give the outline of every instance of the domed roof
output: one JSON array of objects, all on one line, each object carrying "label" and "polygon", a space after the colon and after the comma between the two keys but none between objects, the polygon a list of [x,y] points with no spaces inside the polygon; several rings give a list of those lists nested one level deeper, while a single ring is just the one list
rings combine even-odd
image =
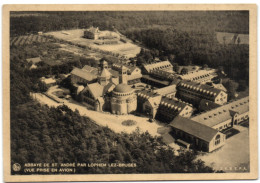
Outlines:
[{"label": "domed roof", "polygon": [[132,91],[132,89],[129,85],[122,83],[120,84],[119,84],[115,87],[113,91],[120,93],[127,93]]}]

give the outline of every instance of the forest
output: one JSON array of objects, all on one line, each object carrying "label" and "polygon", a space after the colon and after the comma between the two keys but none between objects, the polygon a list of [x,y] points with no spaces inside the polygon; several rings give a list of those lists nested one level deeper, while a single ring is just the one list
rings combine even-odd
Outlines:
[{"label": "forest", "polygon": [[[131,168],[93,168],[87,167],[77,168],[76,174],[105,173],[190,173],[216,172],[212,168],[205,165],[203,161],[196,159],[196,152],[180,152],[179,156],[174,156],[174,149],[164,144],[161,138],[157,137],[153,137],[148,133],[137,130],[131,134],[121,133],[115,133],[106,127],[97,126],[91,119],[79,115],[78,111],[73,111],[64,105],[57,108],[49,107],[46,105],[42,105],[32,99],[29,92],[40,92],[39,83],[39,78],[52,71],[43,70],[43,66],[33,70],[29,70],[24,56],[34,56],[30,49],[16,48],[11,48],[10,62],[10,74],[11,86],[10,85],[11,102],[11,164],[18,163],[22,165],[25,163],[62,163],[74,162],[117,163],[136,163],[137,167]],[[15,173],[12,169],[12,174],[27,174],[23,170]],[[63,68],[57,71],[62,72]]]}]

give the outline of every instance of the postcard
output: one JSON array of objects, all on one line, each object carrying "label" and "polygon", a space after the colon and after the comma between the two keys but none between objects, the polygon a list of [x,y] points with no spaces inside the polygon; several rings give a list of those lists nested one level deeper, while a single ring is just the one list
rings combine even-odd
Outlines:
[{"label": "postcard", "polygon": [[46,181],[141,181],[170,180],[211,180],[258,179],[257,128],[257,8],[254,4],[185,5],[168,4],[148,5],[86,5],[3,5],[3,106],[4,174],[5,182]]}]

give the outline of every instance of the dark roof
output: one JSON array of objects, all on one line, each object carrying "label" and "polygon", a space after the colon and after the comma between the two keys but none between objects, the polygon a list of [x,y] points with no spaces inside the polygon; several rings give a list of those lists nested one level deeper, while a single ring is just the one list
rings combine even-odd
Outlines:
[{"label": "dark roof", "polygon": [[210,142],[213,138],[218,132],[218,131],[205,125],[199,123],[194,121],[187,118],[181,117],[182,116],[177,116],[170,124],[171,127],[178,129],[187,133],[198,138],[203,140],[207,142]]},{"label": "dark roof", "polygon": [[137,92],[137,96],[148,99],[148,98],[156,96],[160,96],[159,95],[158,93],[151,90],[149,90],[143,89],[145,90],[141,90]]},{"label": "dark roof", "polygon": [[109,69],[109,71],[112,75],[114,77],[119,77],[119,72],[115,70],[111,69]]},{"label": "dark roof", "polygon": [[168,107],[172,107],[172,108],[174,107],[178,110],[180,111],[188,105],[188,103],[185,103],[181,101],[171,98],[165,97],[163,97],[161,101],[160,105],[167,105]]},{"label": "dark roof", "polygon": [[206,99],[202,99],[200,102],[199,106],[199,110],[202,111],[207,111],[215,108],[220,107],[220,105],[216,103]]},{"label": "dark roof", "polygon": [[214,96],[212,95],[217,96],[222,90],[215,88],[206,84],[201,84],[197,82],[194,82],[186,80],[182,80],[178,85],[178,87],[185,88],[189,90],[194,90],[198,92],[196,93],[202,93],[203,91],[210,92],[207,94]]},{"label": "dark roof", "polygon": [[156,82],[162,84],[166,86],[167,86],[171,83],[168,81],[164,81],[153,78],[148,75],[142,75],[143,78],[148,80]]}]

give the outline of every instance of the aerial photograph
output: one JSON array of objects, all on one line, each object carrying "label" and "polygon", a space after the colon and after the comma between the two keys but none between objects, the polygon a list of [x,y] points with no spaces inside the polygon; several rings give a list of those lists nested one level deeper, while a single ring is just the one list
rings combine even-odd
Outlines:
[{"label": "aerial photograph", "polygon": [[249,122],[249,11],[211,11],[10,11],[10,18],[10,135],[11,175],[90,174],[121,174],[202,173],[250,173]]}]

